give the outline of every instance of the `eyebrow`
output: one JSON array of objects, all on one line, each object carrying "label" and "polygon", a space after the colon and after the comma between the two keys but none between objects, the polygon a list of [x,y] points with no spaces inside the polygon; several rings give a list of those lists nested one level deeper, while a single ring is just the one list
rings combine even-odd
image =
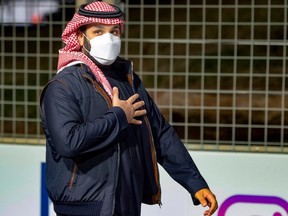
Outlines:
[{"label": "eyebrow", "polygon": [[116,25],[111,28],[113,29],[120,29],[119,25]]},{"label": "eyebrow", "polygon": [[[106,28],[102,25],[99,25],[97,24],[92,27],[97,28],[103,29],[104,28]],[[119,25],[116,25],[112,26],[112,29],[119,29],[120,28]]]}]

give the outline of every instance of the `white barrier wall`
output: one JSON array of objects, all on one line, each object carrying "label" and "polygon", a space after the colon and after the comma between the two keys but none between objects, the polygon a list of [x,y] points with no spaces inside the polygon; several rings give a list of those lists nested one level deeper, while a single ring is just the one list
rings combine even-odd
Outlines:
[{"label": "white barrier wall", "polygon": [[[198,167],[217,196],[219,203],[219,209],[214,215],[221,216],[288,216],[288,155],[280,154],[275,154],[216,152],[202,152],[196,151],[191,154]],[[1,175],[0,186],[0,216],[54,216],[53,207],[47,196],[43,182],[45,163],[45,146],[39,146],[7,145],[1,143],[0,148],[0,171]],[[142,216],[197,216],[203,215],[204,209],[199,206],[193,206],[190,195],[180,186],[176,183],[161,168],[162,199],[163,207],[143,205],[142,212]]]}]

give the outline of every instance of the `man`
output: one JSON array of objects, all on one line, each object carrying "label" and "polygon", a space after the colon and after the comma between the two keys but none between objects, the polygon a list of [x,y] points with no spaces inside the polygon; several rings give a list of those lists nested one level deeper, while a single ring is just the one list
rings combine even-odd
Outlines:
[{"label": "man", "polygon": [[141,203],[154,204],[161,204],[161,192],[157,162],[179,183],[191,193],[194,204],[201,204],[210,208],[203,213],[208,216],[212,215],[217,209],[217,201],[182,143],[171,126],[165,120],[157,107],[147,93],[140,79],[133,71],[131,62],[119,57],[121,42],[121,36],[124,26],[121,9],[103,2],[94,2],[87,5],[82,5],[63,31],[62,38],[66,46],[59,51],[58,73],[48,83],[42,92],[41,101],[41,115],[42,123],[47,140],[46,163],[46,183],[49,196],[53,203],[55,212],[59,215],[130,216],[139,216],[141,212]]}]

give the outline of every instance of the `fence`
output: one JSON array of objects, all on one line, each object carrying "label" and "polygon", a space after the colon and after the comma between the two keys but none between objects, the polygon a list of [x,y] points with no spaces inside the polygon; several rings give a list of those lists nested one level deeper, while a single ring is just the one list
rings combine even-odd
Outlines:
[{"label": "fence", "polygon": [[[139,74],[148,90],[168,121],[174,126],[184,143],[191,149],[245,151],[288,152],[288,132],[287,55],[287,1],[283,0],[226,1],[222,0],[198,0],[142,1],[129,1],[120,5],[125,12],[126,26],[122,41],[122,56],[133,60],[135,71]],[[57,51],[62,47],[61,32],[74,13],[75,3],[59,2],[57,8],[41,16],[30,11],[25,14],[34,16],[21,22],[5,21],[5,3],[13,13],[12,6],[17,6],[15,0],[2,3],[0,13],[2,18],[1,33],[1,50],[0,129],[0,142],[45,143],[39,119],[38,100],[41,89],[54,74],[57,63]],[[46,7],[54,8],[53,1],[46,1]],[[31,1],[27,1],[26,6],[33,9]]]}]

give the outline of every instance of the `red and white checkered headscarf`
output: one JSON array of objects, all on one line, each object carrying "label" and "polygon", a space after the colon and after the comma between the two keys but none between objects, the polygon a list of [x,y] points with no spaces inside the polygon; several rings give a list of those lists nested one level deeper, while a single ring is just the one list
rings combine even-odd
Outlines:
[{"label": "red and white checkered headscarf", "polygon": [[[96,23],[110,25],[119,25],[121,33],[124,27],[124,22],[121,17],[113,18],[102,18],[89,16],[85,16],[78,14],[80,13],[75,13],[73,18],[67,25],[62,34],[62,39],[65,44],[65,47],[59,50],[58,66],[57,69],[59,71],[69,64],[75,61],[80,61],[85,63],[92,71],[97,80],[101,83],[106,91],[112,99],[112,90],[111,86],[102,71],[98,68],[96,64],[81,51],[81,47],[78,41],[77,35],[77,31],[81,26],[93,23]],[[85,6],[84,10],[103,12],[113,12],[117,10],[114,7],[104,2],[97,1],[92,3]]]}]

